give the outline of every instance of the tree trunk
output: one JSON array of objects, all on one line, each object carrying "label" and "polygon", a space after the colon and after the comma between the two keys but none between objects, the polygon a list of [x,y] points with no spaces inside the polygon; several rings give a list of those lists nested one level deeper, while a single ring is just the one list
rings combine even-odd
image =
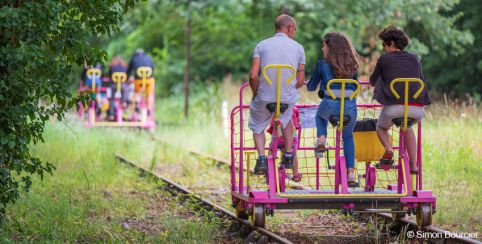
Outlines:
[{"label": "tree trunk", "polygon": [[189,98],[189,82],[190,74],[191,52],[191,19],[189,7],[188,8],[187,19],[184,28],[184,56],[185,60],[184,75],[184,94],[185,98],[184,105],[184,115],[186,119],[188,118]]}]

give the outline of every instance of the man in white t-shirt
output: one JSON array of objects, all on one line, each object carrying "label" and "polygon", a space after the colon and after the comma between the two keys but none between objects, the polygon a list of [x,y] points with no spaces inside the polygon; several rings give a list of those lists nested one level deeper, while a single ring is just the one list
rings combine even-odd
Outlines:
[{"label": "man in white t-shirt", "polygon": [[252,62],[249,78],[250,87],[253,93],[253,99],[250,105],[250,115],[248,127],[253,131],[255,145],[259,156],[256,163],[255,169],[255,173],[261,175],[267,173],[267,158],[265,155],[265,146],[266,140],[264,131],[271,122],[273,116],[266,107],[267,104],[276,102],[277,78],[277,69],[270,69],[266,72],[268,76],[273,82],[272,86],[268,84],[261,73],[261,71],[266,65],[275,64],[279,64],[290,65],[294,67],[297,73],[290,85],[286,84],[286,80],[292,75],[292,70],[288,69],[283,69],[281,73],[281,79],[280,97],[281,103],[289,105],[284,113],[280,115],[279,119],[282,125],[282,132],[285,143],[284,161],[287,168],[292,167],[293,157],[292,147],[293,137],[293,128],[291,120],[293,106],[299,98],[298,88],[302,87],[304,83],[304,76],[305,56],[303,47],[293,39],[296,33],[296,22],[291,16],[283,14],[277,17],[275,21],[276,34],[272,37],[258,43],[255,47]]}]

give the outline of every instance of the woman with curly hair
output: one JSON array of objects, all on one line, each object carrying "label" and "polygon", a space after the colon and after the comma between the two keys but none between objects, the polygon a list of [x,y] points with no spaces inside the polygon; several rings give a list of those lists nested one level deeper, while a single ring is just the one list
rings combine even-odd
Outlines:
[{"label": "woman with curly hair", "polygon": [[[330,88],[336,97],[335,99],[329,96],[323,96],[327,91],[327,83],[332,79],[352,79],[357,80],[359,67],[358,55],[350,40],[344,33],[336,32],[331,32],[324,35],[323,48],[323,59],[318,61],[316,68],[307,85],[308,91],[315,91],[319,83],[320,85],[318,93],[322,99],[317,111],[316,119],[317,133],[317,138],[314,145],[316,157],[321,157],[323,153],[327,150],[326,143],[328,120],[331,115],[340,115],[341,91],[341,84],[337,83],[331,85]],[[344,154],[346,158],[347,176],[348,182],[350,186],[355,186],[354,167],[354,160],[355,150],[354,145],[353,132],[356,121],[357,114],[356,99],[348,99],[356,89],[355,84],[347,83],[345,89],[344,115],[350,117],[350,122],[343,129],[342,133]]]}]

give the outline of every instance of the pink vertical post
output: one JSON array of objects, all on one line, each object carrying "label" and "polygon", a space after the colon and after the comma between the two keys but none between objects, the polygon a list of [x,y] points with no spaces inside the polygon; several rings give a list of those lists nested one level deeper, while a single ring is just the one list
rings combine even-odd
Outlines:
[{"label": "pink vertical post", "polygon": [[231,113],[231,139],[230,137],[231,145],[231,189],[232,191],[236,191],[236,168],[235,166],[236,162],[234,148],[235,147],[234,140],[234,135],[235,131],[234,124],[234,118],[236,111],[239,107],[237,107],[233,109]]},{"label": "pink vertical post", "polygon": [[343,194],[347,194],[348,192],[347,171],[346,166],[346,160],[345,156],[339,156],[340,165],[340,169],[342,188],[342,192]]},{"label": "pink vertical post", "polygon": [[335,153],[335,188],[334,190],[335,194],[338,194],[339,192],[340,176],[340,169],[339,150],[339,139],[338,135],[339,135],[337,130],[336,134],[336,138]]},{"label": "pink vertical post", "polygon": [[365,162],[365,191],[368,191],[369,189],[369,185],[371,173],[369,172],[370,168],[370,162]]},{"label": "pink vertical post", "polygon": [[[243,150],[244,144],[244,135],[243,106],[243,92],[244,88],[250,83],[246,83],[241,86],[240,91],[239,97],[240,111],[240,140],[239,147],[240,145],[239,156],[240,159],[239,164],[239,191],[242,195],[244,192],[244,164],[244,148]],[[249,168],[248,171],[249,173]]]},{"label": "pink vertical post", "polygon": [[115,98],[116,110],[116,120],[118,123],[122,123],[122,112],[121,103],[119,98]]},{"label": "pink vertical post", "polygon": [[91,101],[91,102],[88,114],[89,116],[89,120],[88,124],[91,126],[93,126],[95,124],[96,120],[96,110],[95,108],[96,104],[95,99],[94,101]]},{"label": "pink vertical post", "polygon": [[341,157],[340,154],[341,148],[340,146],[341,134],[342,133],[337,130],[336,131],[336,140],[335,157],[336,161],[335,166],[335,194],[339,194],[339,186],[341,182],[342,188],[342,193],[344,194],[348,193],[347,179],[346,176],[346,165],[345,156]]},{"label": "pink vertical post", "polygon": [[277,186],[276,184],[276,180],[280,180],[275,178],[275,170],[277,170],[276,164],[276,160],[278,145],[278,132],[277,127],[278,122],[276,121],[274,122],[273,133],[273,143],[271,146],[272,153],[268,157],[268,179],[269,197],[271,198],[275,198],[276,196],[276,190]]},{"label": "pink vertical post", "polygon": [[319,190],[320,186],[320,177],[319,173],[320,173],[319,167],[319,163],[320,159],[318,158],[316,158],[316,190]]},{"label": "pink vertical post", "polygon": [[117,116],[116,121],[120,124],[123,122],[122,117],[123,117],[122,113],[122,109],[117,109]]},{"label": "pink vertical post", "polygon": [[156,105],[155,100],[155,83],[153,83],[153,89],[152,87],[153,91],[152,89],[153,92],[151,100],[152,98],[152,110],[150,116],[150,120],[153,122],[154,126],[156,125],[155,120],[155,103]]},{"label": "pink vertical post", "polygon": [[398,175],[397,179],[398,179],[397,189],[397,193],[400,194],[402,193],[403,185],[403,172],[402,161],[401,159],[404,152],[403,139],[403,133],[401,129],[400,128],[399,137],[399,147],[398,166]]},{"label": "pink vertical post", "polygon": [[422,190],[423,189],[422,186],[422,123],[420,120],[418,123],[418,128],[417,147],[417,165],[419,170],[419,174],[417,176],[417,185],[416,189],[418,190]]},{"label": "pink vertical post", "polygon": [[407,191],[407,196],[411,196],[413,194],[412,189],[411,177],[410,172],[410,167],[408,159],[408,155],[407,155],[405,146],[404,145],[404,137],[405,132],[400,129],[400,145],[399,158],[402,157],[403,157],[403,162],[405,170],[405,179]]}]

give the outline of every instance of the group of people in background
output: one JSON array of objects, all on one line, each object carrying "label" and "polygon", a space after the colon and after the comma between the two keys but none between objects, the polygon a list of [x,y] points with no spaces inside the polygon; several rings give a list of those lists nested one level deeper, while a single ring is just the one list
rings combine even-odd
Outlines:
[{"label": "group of people in background", "polygon": [[[98,64],[95,66],[85,66],[82,75],[83,87],[90,91],[95,81],[95,91],[91,91],[96,102],[96,112],[97,116],[101,116],[102,112],[107,112],[107,121],[115,121],[116,98],[120,99],[122,108],[125,109],[124,120],[128,120],[129,109],[139,112],[140,100],[142,96],[141,92],[145,92],[148,110],[148,114],[153,111],[154,96],[153,95],[155,82],[154,77],[154,65],[151,57],[145,53],[142,49],[137,49],[128,64],[121,56],[114,56],[109,64],[108,71],[104,72],[102,65]],[[138,67],[149,67],[151,71],[146,78],[145,88],[143,86],[143,81],[139,74]],[[118,85],[115,81],[113,76],[120,73],[125,74],[126,80],[121,83],[120,90],[118,92]],[[87,72],[92,69],[100,70],[100,74]],[[101,92],[101,87],[105,87],[105,92]]]},{"label": "group of people in background", "polygon": [[[299,113],[293,110],[299,97],[298,89],[307,84],[308,91],[316,91],[319,86],[318,93],[322,100],[318,106],[316,119],[317,136],[314,146],[315,153],[317,157],[328,149],[326,144],[327,128],[330,116],[339,115],[342,93],[340,84],[332,84],[330,88],[336,98],[327,95],[327,83],[333,79],[349,79],[358,80],[360,68],[358,55],[350,39],[346,34],[339,32],[329,32],[323,37],[322,59],[318,61],[309,80],[305,81],[305,59],[304,48],[300,44],[293,40],[297,30],[296,22],[291,16],[281,15],[276,18],[275,23],[276,34],[272,37],[258,43],[254,50],[249,78],[251,88],[253,96],[250,108],[249,128],[253,131],[255,145],[259,156],[256,161],[255,174],[267,174],[267,158],[265,154],[265,130],[273,118],[273,114],[267,110],[266,105],[276,101],[276,85],[269,85],[260,71],[266,66],[272,64],[286,64],[295,68],[296,72],[295,78],[291,84],[285,86],[282,81],[281,85],[280,102],[288,105],[287,110],[278,117],[281,124],[284,141],[283,157],[282,161],[286,168],[293,168],[293,181],[301,180],[302,175],[298,173],[296,156],[293,150],[293,139],[294,131],[298,125],[294,122]],[[396,118],[403,118],[404,105],[403,96],[404,92],[403,85],[395,86],[395,90],[402,96],[398,98],[394,96],[390,90],[390,83],[397,78],[417,78],[423,81],[422,66],[420,61],[416,54],[404,51],[409,42],[409,38],[404,31],[394,26],[390,26],[382,30],[378,36],[381,40],[385,53],[378,60],[375,68],[370,77],[370,84],[375,87],[374,92],[374,97],[383,107],[376,124],[378,137],[385,150],[380,162],[393,162],[393,152],[388,131],[394,124],[392,120]],[[353,84],[346,84],[344,95],[344,114],[349,117],[348,122],[343,128],[342,134],[344,155],[346,159],[347,177],[349,185],[355,184],[354,168],[355,158],[355,148],[353,135],[357,114],[357,107],[356,98],[349,99],[357,87]],[[409,97],[408,117],[412,119],[411,124],[415,124],[422,119],[424,112],[424,106],[431,104],[431,99],[425,87],[418,98]],[[418,174],[417,162],[416,139],[414,131],[410,127],[405,133],[405,144],[409,157],[411,174]],[[292,74],[290,70],[286,69],[281,72],[281,81],[287,80]],[[410,85],[409,94],[413,94],[418,90],[418,85]],[[274,69],[269,75],[274,81],[277,74]]]}]

